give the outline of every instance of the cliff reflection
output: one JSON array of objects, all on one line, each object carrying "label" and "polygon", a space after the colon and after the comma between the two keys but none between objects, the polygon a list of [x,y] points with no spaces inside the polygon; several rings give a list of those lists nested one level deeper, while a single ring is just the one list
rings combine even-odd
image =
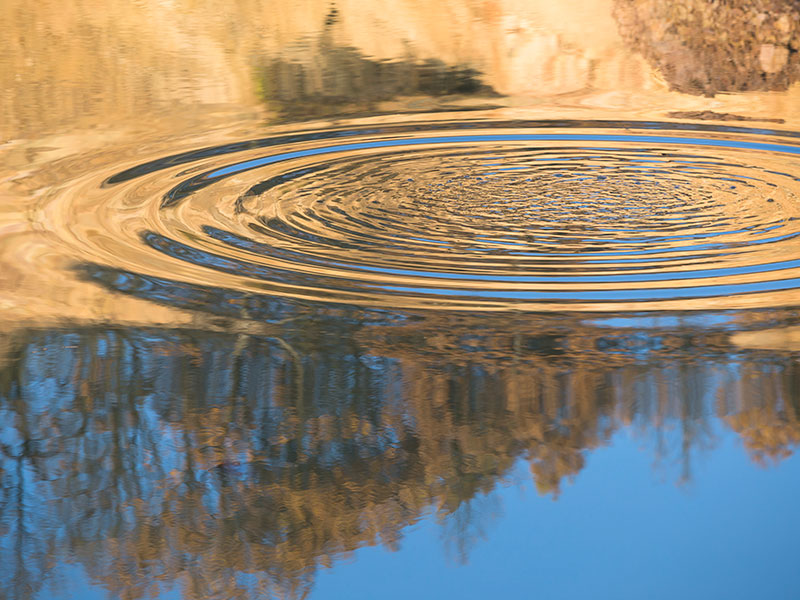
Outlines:
[{"label": "cliff reflection", "polygon": [[649,334],[540,323],[534,317],[496,329],[487,320],[409,321],[375,326],[338,316],[318,329],[298,316],[262,335],[145,329],[32,330],[12,340],[0,374],[0,583],[7,598],[31,598],[56,561],[77,561],[96,582],[121,599],[150,597],[156,584],[180,581],[186,598],[302,597],[311,587],[315,570],[364,545],[398,546],[404,528],[435,510],[456,553],[464,555],[496,508],[486,496],[520,458],[528,461],[539,492],[558,495],[563,480],[581,472],[587,452],[605,444],[620,427],[633,428],[652,441],[659,455],[680,458],[689,477],[691,454],[713,445],[717,421],[740,432],[756,460],[781,458],[800,442],[800,399],[796,394],[800,368],[791,355],[732,352],[715,333],[703,338],[686,326]]}]

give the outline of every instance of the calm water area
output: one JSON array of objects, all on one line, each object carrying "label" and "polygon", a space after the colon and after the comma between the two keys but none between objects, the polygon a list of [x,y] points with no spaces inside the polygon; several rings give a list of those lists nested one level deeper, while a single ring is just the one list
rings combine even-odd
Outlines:
[{"label": "calm water area", "polygon": [[460,599],[799,599],[800,595],[800,93],[800,4],[795,0],[295,0],[0,0],[0,598],[9,600]]}]

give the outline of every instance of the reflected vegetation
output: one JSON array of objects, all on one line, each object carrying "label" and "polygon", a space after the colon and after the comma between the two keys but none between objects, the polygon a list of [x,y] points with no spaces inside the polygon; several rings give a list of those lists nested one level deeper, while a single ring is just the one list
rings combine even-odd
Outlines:
[{"label": "reflected vegetation", "polygon": [[302,597],[313,585],[315,571],[366,544],[400,548],[404,529],[434,511],[442,524],[445,543],[463,558],[497,508],[486,494],[509,477],[516,460],[526,460],[539,493],[557,497],[565,482],[582,472],[587,452],[607,444],[619,428],[634,428],[659,461],[681,463],[681,479],[691,479],[692,456],[713,449],[715,420],[740,433],[754,460],[773,463],[792,452],[800,441],[799,366],[796,355],[737,350],[728,343],[725,328],[699,333],[694,321],[676,316],[655,331],[609,327],[583,319],[434,317],[378,322],[284,306],[282,319],[254,334],[178,330],[90,328],[26,331],[7,341],[8,351],[0,373],[0,472],[2,476],[2,581],[4,598],[31,598],[55,560],[81,563],[93,581],[120,598],[149,598],[154,582],[178,582],[185,598]]},{"label": "reflected vegetation", "polygon": [[[447,96],[477,96],[489,98],[498,94],[481,82],[480,75],[475,69],[463,66],[450,66],[437,59],[415,61],[413,55],[403,60],[378,60],[369,58],[356,48],[337,44],[331,30],[338,18],[338,12],[334,7],[326,18],[324,30],[317,38],[303,45],[303,54],[307,59],[288,60],[278,56],[257,70],[257,88],[268,109],[276,114],[279,121],[293,121],[339,115],[377,114],[387,111],[388,106],[380,104],[401,96],[421,99],[417,111],[429,112],[432,104],[426,99]],[[449,109],[445,103],[435,107],[443,111]],[[414,111],[413,103],[405,110]],[[492,107],[488,102],[479,108]],[[396,112],[398,106],[390,106]]]},{"label": "reflected vegetation", "polygon": [[[259,69],[260,90],[267,108],[275,113],[278,121],[295,121],[337,115],[360,115],[387,112],[387,107],[381,104],[399,96],[432,98],[461,95],[487,98],[486,104],[470,107],[474,110],[492,108],[491,98],[498,95],[490,88],[481,83],[477,73],[469,68],[448,66],[438,61],[428,60],[421,63],[407,62],[377,62],[368,60],[355,49],[344,47],[327,47],[320,50],[321,61],[308,65],[277,60]],[[413,103],[404,112],[431,112],[432,105],[424,100],[415,111]],[[445,102],[435,106],[438,111],[453,110]],[[457,105],[456,110],[466,109]]]}]

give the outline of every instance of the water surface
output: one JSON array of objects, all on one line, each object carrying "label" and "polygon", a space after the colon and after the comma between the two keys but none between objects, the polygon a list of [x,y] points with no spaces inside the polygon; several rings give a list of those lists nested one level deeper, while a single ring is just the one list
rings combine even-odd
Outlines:
[{"label": "water surface", "polygon": [[9,598],[483,598],[490,595],[557,598],[797,598],[800,586],[793,558],[800,526],[792,501],[800,490],[800,208],[800,15],[793,3],[616,2],[441,2],[426,8],[406,2],[99,3],[87,0],[55,5],[9,1],[0,6],[0,23],[9,38],[0,66],[0,594]]}]

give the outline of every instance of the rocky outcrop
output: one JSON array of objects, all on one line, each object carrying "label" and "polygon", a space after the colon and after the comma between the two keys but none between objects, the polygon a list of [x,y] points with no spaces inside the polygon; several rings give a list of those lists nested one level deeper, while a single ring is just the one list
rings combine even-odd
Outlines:
[{"label": "rocky outcrop", "polygon": [[720,92],[735,92],[759,90],[784,90],[800,77],[800,3],[795,0],[679,0],[671,3],[658,0],[616,0],[615,14],[622,37],[664,76],[671,89],[690,94],[712,96]]}]

